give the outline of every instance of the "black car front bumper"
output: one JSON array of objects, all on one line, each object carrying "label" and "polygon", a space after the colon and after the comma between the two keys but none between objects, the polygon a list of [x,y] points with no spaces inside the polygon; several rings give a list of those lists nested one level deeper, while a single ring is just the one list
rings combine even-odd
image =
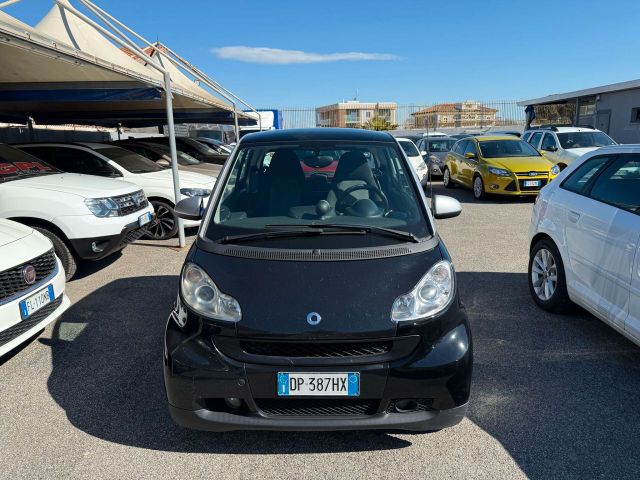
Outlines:
[{"label": "black car front bumper", "polygon": [[125,226],[119,234],[109,236],[74,239],[70,239],[73,248],[78,257],[84,260],[100,260],[122,249],[142,237],[147,231],[147,225],[140,227],[138,222],[134,222]]},{"label": "black car front bumper", "polygon": [[[164,354],[164,379],[170,413],[176,423],[189,428],[213,431],[248,430],[302,430],[306,431],[371,429],[423,431],[432,431],[455,425],[464,418],[470,393],[472,362],[472,347],[471,336],[464,310],[455,302],[441,319],[422,325],[412,325],[398,331],[398,338],[413,337],[417,340],[410,351],[402,351],[400,356],[372,357],[373,361],[358,359],[331,359],[305,363],[305,359],[290,359],[289,364],[249,363],[245,359],[232,358],[216,344],[216,338],[226,338],[234,330],[220,326],[209,325],[198,316],[183,308],[181,320],[188,319],[183,328],[174,320],[181,312],[173,311],[167,324]],[[360,373],[360,394],[357,398],[345,397],[300,397],[293,399],[277,397],[277,372],[354,372]],[[410,410],[396,408],[397,400],[413,400],[418,407]],[[231,407],[227,399],[241,399],[241,407]]]}]

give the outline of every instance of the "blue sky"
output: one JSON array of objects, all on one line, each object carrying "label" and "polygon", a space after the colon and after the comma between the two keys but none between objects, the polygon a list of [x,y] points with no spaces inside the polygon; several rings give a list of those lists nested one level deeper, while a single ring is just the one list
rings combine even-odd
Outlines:
[{"label": "blue sky", "polygon": [[[429,1],[325,0],[321,1],[211,0],[152,1],[96,0],[99,5],[151,40],[159,39],[258,107],[314,106],[353,98],[357,92],[361,101],[393,101],[403,104],[417,104],[468,99],[488,100],[529,98],[603,84],[640,78],[638,57],[640,37],[637,33],[637,22],[640,17],[640,1],[612,0],[606,2],[562,0],[538,0],[534,2],[477,0],[438,2]],[[48,0],[22,0],[5,11],[33,25],[52,5]]]}]

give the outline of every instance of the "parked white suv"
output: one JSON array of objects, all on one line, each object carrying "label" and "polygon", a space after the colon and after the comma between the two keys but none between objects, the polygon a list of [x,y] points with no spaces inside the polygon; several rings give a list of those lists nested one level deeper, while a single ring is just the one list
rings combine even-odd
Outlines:
[{"label": "parked white suv", "polygon": [[571,164],[574,160],[587,153],[604,146],[616,145],[616,142],[603,132],[594,128],[584,127],[550,126],[531,129],[524,133],[522,138],[544,154],[547,159],[558,165],[560,170]]},{"label": "parked white suv", "polygon": [[30,227],[0,218],[0,357],[27,340],[59,317],[69,307],[70,302],[65,293],[65,275],[61,264],[55,255],[51,241]]},{"label": "parked white suv", "polygon": [[0,218],[7,218],[32,227],[46,236],[53,243],[56,255],[60,258],[68,280],[74,275],[79,259],[98,260],[122,249],[145,234],[147,226],[154,218],[153,209],[140,188],[133,184],[105,178],[61,172],[54,167],[20,150],[0,143]]},{"label": "parked white suv", "polygon": [[[134,152],[109,144],[83,142],[70,144],[64,143],[48,143],[15,145],[19,148],[45,161],[62,171],[112,178],[128,181],[140,186],[155,209],[157,221],[150,225],[146,236],[158,240],[162,240],[174,237],[178,230],[178,219],[174,211],[176,202],[174,192],[172,170],[164,168],[152,161]],[[181,199],[192,196],[209,197],[215,183],[215,177],[192,172],[180,171]],[[199,227],[199,221],[184,221],[185,227]]]},{"label": "parked white suv", "polygon": [[567,168],[547,186],[542,189],[533,209],[530,231],[529,287],[534,300],[541,308],[559,312],[573,302],[583,307],[635,342],[640,346],[640,145],[622,145],[601,148],[582,157]]}]

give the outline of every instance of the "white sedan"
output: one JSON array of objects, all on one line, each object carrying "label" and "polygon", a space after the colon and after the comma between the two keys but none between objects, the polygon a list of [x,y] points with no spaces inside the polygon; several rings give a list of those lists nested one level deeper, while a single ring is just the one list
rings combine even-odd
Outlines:
[{"label": "white sedan", "polygon": [[8,220],[0,219],[0,357],[30,338],[60,316],[69,307],[70,302],[65,293],[65,273],[59,260],[54,253],[52,242],[37,231],[27,226]]},{"label": "white sedan", "polygon": [[552,311],[561,311],[573,302],[583,307],[640,346],[640,145],[622,145],[602,148],[584,155],[570,165],[552,182],[542,190],[534,206],[530,231],[529,287],[534,300],[541,308]]},{"label": "white sedan", "polygon": [[427,164],[414,143],[409,138],[396,138],[398,142],[407,156],[409,161],[422,185],[426,185],[429,175]]}]

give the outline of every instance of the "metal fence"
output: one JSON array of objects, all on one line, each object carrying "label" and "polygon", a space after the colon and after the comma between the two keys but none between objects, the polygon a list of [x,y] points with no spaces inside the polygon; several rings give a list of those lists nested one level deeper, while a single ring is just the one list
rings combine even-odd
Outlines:
[{"label": "metal fence", "polygon": [[382,109],[375,108],[377,104],[368,104],[352,101],[324,107],[294,107],[274,108],[282,113],[282,128],[339,127],[371,128],[407,130],[441,129],[447,131],[462,131],[468,129],[485,129],[495,127],[523,128],[525,121],[524,108],[517,105],[516,101],[503,100],[493,101],[469,101],[423,104],[396,105],[389,110],[387,102]]}]

